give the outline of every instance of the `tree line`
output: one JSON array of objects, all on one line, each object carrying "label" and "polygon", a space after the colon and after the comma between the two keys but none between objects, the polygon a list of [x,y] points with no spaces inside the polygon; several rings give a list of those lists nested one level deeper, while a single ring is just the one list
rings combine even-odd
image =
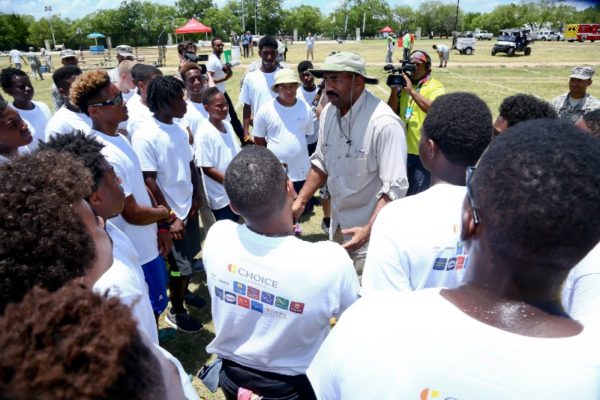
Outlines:
[{"label": "tree line", "polygon": [[[407,6],[392,6],[385,0],[342,0],[333,12],[325,15],[319,7],[303,5],[289,9],[283,9],[283,0],[230,0],[223,6],[219,7],[211,0],[177,0],[173,6],[156,4],[149,1],[133,0],[124,0],[117,9],[99,10],[76,20],[64,18],[58,13],[51,16],[56,42],[72,48],[86,48],[93,43],[85,36],[92,32],[99,32],[111,37],[113,44],[127,43],[136,46],[154,45],[166,42],[167,33],[174,33],[175,28],[184,24],[189,18],[194,17],[213,29],[213,35],[227,37],[233,31],[240,33],[246,30],[255,33],[255,26],[260,34],[284,35],[291,36],[295,28],[302,38],[310,32],[330,38],[353,36],[356,28],[360,28],[364,37],[375,36],[386,24],[398,33],[408,30],[413,31],[420,27],[424,35],[432,32],[436,35],[447,36],[454,30],[465,31],[480,28],[496,33],[501,29],[526,25],[539,26],[545,23],[558,30],[568,23],[600,23],[600,5],[581,10],[557,0],[523,0],[519,3],[498,6],[488,13],[465,12],[457,7],[456,3],[433,0],[422,2],[417,9]],[[6,50],[14,48],[24,49],[30,46],[41,47],[51,36],[49,16],[37,19],[32,16],[0,13],[0,49]],[[204,36],[187,36],[192,39]]]}]

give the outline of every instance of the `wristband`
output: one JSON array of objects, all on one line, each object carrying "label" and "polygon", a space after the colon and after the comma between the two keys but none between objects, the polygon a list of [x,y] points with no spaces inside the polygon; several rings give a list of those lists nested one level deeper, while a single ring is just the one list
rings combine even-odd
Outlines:
[{"label": "wristband", "polygon": [[162,228],[158,228],[158,232],[160,233],[160,232],[164,233],[168,233],[171,231],[168,229]]}]

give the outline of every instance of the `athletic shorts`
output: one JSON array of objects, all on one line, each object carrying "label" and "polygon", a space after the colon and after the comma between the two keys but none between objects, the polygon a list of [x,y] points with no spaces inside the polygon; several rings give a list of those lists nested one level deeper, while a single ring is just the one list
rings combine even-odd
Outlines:
[{"label": "athletic shorts", "polygon": [[161,314],[166,308],[168,303],[167,288],[167,267],[161,255],[147,263],[142,265],[143,270],[146,283],[148,285],[150,301],[155,314]]},{"label": "athletic shorts", "polygon": [[201,240],[200,235],[199,216],[195,216],[192,218],[188,218],[184,221],[185,227],[184,236],[182,240],[177,240],[173,239],[173,245],[167,258],[171,276],[175,277],[182,276],[184,277],[191,276],[193,272],[193,266],[195,262],[194,258],[199,252],[201,248],[200,242]]}]

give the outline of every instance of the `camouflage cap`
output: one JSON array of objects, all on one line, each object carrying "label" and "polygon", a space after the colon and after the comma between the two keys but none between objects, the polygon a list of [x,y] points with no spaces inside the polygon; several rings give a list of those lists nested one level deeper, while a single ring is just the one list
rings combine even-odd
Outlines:
[{"label": "camouflage cap", "polygon": [[585,80],[588,80],[592,78],[595,72],[594,68],[593,68],[589,66],[577,66],[572,69],[571,74],[568,78],[573,78]]}]

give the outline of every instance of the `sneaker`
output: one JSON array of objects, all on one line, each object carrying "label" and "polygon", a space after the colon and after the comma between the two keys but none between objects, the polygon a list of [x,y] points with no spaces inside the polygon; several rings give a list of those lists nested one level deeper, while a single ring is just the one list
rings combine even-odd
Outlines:
[{"label": "sneaker", "polygon": [[196,333],[202,331],[202,325],[186,311],[179,313],[173,313],[171,308],[169,308],[165,320],[166,323],[177,329],[182,332],[187,333]]},{"label": "sneaker", "polygon": [[321,226],[323,232],[329,236],[330,230],[330,222],[329,224],[324,220],[323,219]]},{"label": "sneaker", "polygon": [[206,304],[206,300],[194,294],[190,291],[187,291],[184,296],[184,300],[186,305],[192,306],[199,309],[205,306]]}]

